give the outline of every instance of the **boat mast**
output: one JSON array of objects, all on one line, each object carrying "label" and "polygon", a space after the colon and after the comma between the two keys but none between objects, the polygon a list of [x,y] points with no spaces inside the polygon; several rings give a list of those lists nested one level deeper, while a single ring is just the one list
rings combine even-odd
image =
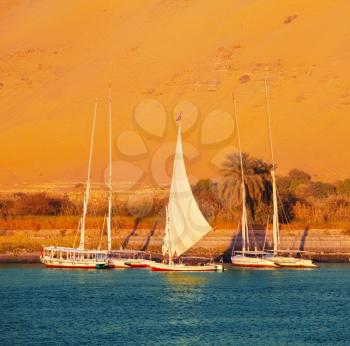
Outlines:
[{"label": "boat mast", "polygon": [[278,211],[277,194],[277,190],[275,172],[275,164],[273,146],[272,136],[271,121],[269,101],[268,85],[266,75],[264,80],[265,88],[266,112],[268,120],[269,137],[272,162],[271,176],[272,178],[273,200],[273,253],[276,255],[279,248],[280,241],[279,236],[279,226]]},{"label": "boat mast", "polygon": [[107,239],[108,251],[111,251],[111,234],[112,212],[112,161],[112,101],[111,92],[110,90],[109,101],[109,177],[108,184],[109,190],[108,209],[107,230]]},{"label": "boat mast", "polygon": [[166,238],[168,254],[168,262],[170,263],[172,262],[172,258],[171,245],[170,237],[169,224],[170,226],[169,217],[168,206],[166,206]]},{"label": "boat mast", "polygon": [[90,182],[91,174],[91,167],[92,155],[94,138],[97,107],[97,101],[96,99],[95,104],[93,121],[92,134],[91,139],[89,156],[88,171],[87,178],[86,189],[84,193],[83,210],[83,214],[81,222],[81,235],[79,249],[84,249],[85,243],[84,244],[85,234],[85,230],[87,211],[90,193],[91,181]]},{"label": "boat mast", "polygon": [[239,150],[240,159],[241,173],[242,187],[241,185],[242,191],[242,249],[243,255],[247,249],[249,252],[249,243],[248,224],[247,220],[246,201],[246,191],[244,179],[243,157],[242,156],[241,144],[238,120],[236,99],[233,95],[234,115],[237,129],[237,133]]}]

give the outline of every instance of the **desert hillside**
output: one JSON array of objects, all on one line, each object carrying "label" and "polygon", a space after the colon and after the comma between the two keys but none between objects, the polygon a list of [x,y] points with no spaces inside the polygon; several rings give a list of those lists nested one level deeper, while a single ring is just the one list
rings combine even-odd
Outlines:
[{"label": "desert hillside", "polygon": [[0,8],[0,184],[7,186],[20,183],[83,180],[85,176],[94,100],[99,99],[96,145],[94,155],[94,180],[102,181],[107,162],[107,141],[108,83],[112,84],[115,179],[163,183],[169,182],[165,165],[173,149],[176,132],[174,118],[182,109],[185,149],[191,160],[190,171],[192,177],[216,177],[216,167],[226,152],[236,145],[231,120],[233,91],[238,102],[243,150],[268,160],[269,152],[265,111],[263,79],[266,73],[270,80],[272,124],[276,157],[281,174],[295,167],[308,171],[319,180],[333,181],[350,176],[349,116],[350,104],[350,2],[346,0],[303,1],[299,0],[150,0],[74,0],[49,1],[39,0],[1,0]]}]

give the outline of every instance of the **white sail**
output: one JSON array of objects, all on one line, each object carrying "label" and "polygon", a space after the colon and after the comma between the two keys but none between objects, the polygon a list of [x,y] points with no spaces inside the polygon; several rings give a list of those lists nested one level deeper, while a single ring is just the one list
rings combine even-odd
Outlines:
[{"label": "white sail", "polygon": [[168,248],[170,257],[179,256],[190,248],[212,229],[202,214],[193,195],[187,175],[184,162],[181,135],[181,129],[179,126],[177,143],[174,163],[172,180],[168,208],[169,225],[168,226],[168,240],[164,239],[169,243]]}]

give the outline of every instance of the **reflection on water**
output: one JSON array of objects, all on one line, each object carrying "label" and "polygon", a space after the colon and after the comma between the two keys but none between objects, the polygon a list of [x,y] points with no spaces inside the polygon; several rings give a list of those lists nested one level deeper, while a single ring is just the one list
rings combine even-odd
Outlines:
[{"label": "reflection on water", "polygon": [[192,301],[201,302],[205,298],[203,294],[203,289],[207,284],[208,280],[208,276],[202,273],[197,273],[165,272],[163,273],[159,273],[162,277],[167,283],[167,288],[165,291],[166,294],[163,296],[163,300],[172,303],[179,302]]},{"label": "reflection on water", "polygon": [[181,289],[187,289],[189,285],[190,286],[194,286],[203,285],[208,281],[208,279],[207,275],[203,275],[202,273],[185,273],[177,272],[179,273],[173,272],[165,272],[163,273],[159,273],[160,275],[164,275],[164,279],[168,281],[174,288]]}]

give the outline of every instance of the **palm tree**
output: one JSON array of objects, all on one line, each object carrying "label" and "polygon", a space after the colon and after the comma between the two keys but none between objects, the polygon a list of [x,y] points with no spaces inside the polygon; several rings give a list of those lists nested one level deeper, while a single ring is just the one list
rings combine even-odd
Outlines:
[{"label": "palm tree", "polygon": [[[271,181],[271,173],[272,165],[265,162],[259,159],[254,158],[245,153],[242,153],[243,168],[244,174],[244,182],[246,191],[247,205],[254,219],[255,209],[260,203],[269,204],[271,197],[272,186]],[[241,163],[239,153],[227,154],[226,161],[223,162],[221,171],[223,176],[219,186],[219,193],[222,199],[230,206],[240,206],[242,203],[242,190]]]}]

